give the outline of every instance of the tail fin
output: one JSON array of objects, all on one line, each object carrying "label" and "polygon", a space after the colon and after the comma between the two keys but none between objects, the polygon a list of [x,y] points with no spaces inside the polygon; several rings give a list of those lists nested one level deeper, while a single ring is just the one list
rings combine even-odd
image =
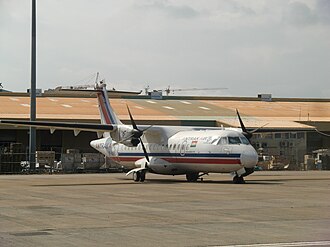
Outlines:
[{"label": "tail fin", "polygon": [[95,89],[97,89],[97,92],[98,106],[101,118],[101,122],[102,124],[115,125],[121,125],[122,123],[116,115],[113,110],[110,104],[108,94],[106,88],[106,84],[101,81],[100,84],[95,84]]}]

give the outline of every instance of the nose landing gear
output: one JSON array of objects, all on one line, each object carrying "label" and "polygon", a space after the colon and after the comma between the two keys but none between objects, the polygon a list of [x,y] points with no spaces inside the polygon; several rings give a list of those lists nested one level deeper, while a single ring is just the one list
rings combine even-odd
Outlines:
[{"label": "nose landing gear", "polygon": [[241,176],[236,175],[236,176],[233,177],[233,182],[236,184],[245,184],[245,181],[243,177]]},{"label": "nose landing gear", "polygon": [[146,175],[146,171],[142,170],[143,171],[139,171],[133,172],[133,180],[136,182],[144,182],[145,180]]}]

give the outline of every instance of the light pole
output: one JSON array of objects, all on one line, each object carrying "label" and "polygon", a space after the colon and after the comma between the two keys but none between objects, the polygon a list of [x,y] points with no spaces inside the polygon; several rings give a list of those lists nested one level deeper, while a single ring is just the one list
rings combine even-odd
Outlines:
[{"label": "light pole", "polygon": [[[30,97],[30,121],[35,121],[36,119],[36,0],[32,0],[32,16],[31,49],[31,76]],[[36,130],[34,127],[30,127],[29,140],[29,146],[30,170],[33,171],[35,170],[36,161],[35,157],[36,149]]]}]

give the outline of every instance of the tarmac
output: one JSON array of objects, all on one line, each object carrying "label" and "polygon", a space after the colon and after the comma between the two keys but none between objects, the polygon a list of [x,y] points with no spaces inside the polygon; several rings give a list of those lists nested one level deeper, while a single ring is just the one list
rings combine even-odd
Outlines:
[{"label": "tarmac", "polygon": [[0,246],[191,246],[195,247],[210,246],[330,246],[330,171],[310,171],[306,172],[286,171],[258,171],[246,178],[246,184],[232,184],[229,174],[211,174],[202,181],[195,183],[187,183],[184,176],[166,176],[147,174],[147,180],[143,183],[137,183],[123,173],[50,175],[0,175]]}]

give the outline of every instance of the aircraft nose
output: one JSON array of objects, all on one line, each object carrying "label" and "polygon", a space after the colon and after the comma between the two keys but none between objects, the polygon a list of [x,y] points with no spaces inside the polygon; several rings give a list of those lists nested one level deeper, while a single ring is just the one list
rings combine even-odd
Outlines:
[{"label": "aircraft nose", "polygon": [[250,150],[248,150],[243,153],[242,152],[241,159],[241,164],[245,167],[249,168],[253,167],[257,164],[258,160],[258,156],[255,150],[253,148]]}]

